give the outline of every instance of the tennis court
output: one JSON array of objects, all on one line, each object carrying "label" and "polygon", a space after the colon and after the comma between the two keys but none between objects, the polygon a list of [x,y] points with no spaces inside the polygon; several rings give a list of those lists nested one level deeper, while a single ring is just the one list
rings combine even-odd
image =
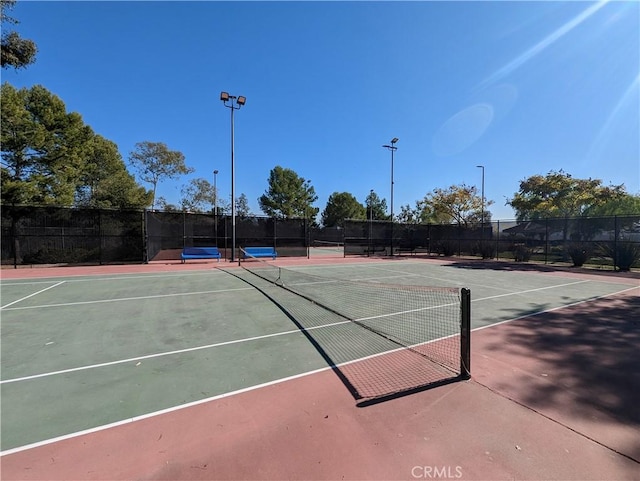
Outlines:
[{"label": "tennis court", "polygon": [[[638,317],[640,292],[637,275],[521,267],[516,264],[459,262],[413,258],[342,259],[329,257],[321,259],[283,259],[273,263],[291,271],[334,281],[362,282],[373,289],[353,298],[343,284],[331,292],[319,281],[309,286],[309,296],[325,292],[324,302],[338,312],[274,285],[235,264],[207,262],[85,268],[4,270],[2,278],[2,479],[316,479],[423,479],[431,477],[469,479],[603,479],[633,479],[640,466],[640,419],[636,410],[640,380],[635,364],[640,340]],[[471,381],[462,381],[441,362],[417,363],[409,350],[350,319],[377,319],[370,311],[393,285],[404,286],[402,291],[458,292],[462,288],[470,289],[472,338]],[[459,301],[443,298],[419,314],[437,329],[438,320],[460,309]],[[446,328],[408,342],[441,346],[458,337]],[[402,296],[391,301],[391,311],[409,311]],[[349,308],[355,311],[348,320],[339,313]]]}]

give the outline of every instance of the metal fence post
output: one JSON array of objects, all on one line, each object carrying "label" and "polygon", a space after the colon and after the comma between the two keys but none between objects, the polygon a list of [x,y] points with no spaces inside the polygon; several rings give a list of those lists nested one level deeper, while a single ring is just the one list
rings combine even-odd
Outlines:
[{"label": "metal fence post", "polygon": [[499,260],[499,256],[500,238],[500,222],[498,219],[496,229],[496,260]]},{"label": "metal fence post", "polygon": [[613,261],[613,268],[615,272],[618,267],[618,250],[619,246],[618,241],[620,233],[619,225],[618,221],[618,217],[616,214],[614,217],[614,238]]},{"label": "metal fence post", "polygon": [[103,243],[104,237],[102,229],[102,211],[98,209],[95,211],[97,212],[98,220],[98,231],[99,253],[99,265],[103,265]]},{"label": "metal fence post", "polygon": [[545,217],[545,264],[549,263],[548,262],[549,248],[550,248],[549,239],[549,219]]}]

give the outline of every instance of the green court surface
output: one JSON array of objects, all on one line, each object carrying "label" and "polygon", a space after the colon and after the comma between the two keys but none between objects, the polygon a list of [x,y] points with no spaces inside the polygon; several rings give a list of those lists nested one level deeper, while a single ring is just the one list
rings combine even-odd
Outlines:
[{"label": "green court surface", "polygon": [[[361,359],[391,348],[386,343],[353,323],[338,321],[327,311],[324,317],[314,312],[316,338],[327,343],[323,353],[300,329],[298,323],[260,291],[241,279],[249,273],[240,268],[224,266],[220,268],[176,272],[1,281],[1,399],[1,448],[3,452],[200,401],[328,367],[327,353],[335,364]],[[320,266],[300,265],[290,269],[333,278],[419,286],[470,288],[472,297],[472,325],[475,329],[628,290],[630,286],[601,278],[532,272],[466,268],[461,265],[441,265],[414,260],[351,263]]]}]

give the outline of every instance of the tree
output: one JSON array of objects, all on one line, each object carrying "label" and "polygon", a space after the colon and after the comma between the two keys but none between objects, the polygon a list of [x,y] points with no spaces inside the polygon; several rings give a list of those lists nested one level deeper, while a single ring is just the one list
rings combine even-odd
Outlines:
[{"label": "tree", "polygon": [[192,168],[186,166],[184,156],[181,152],[169,150],[166,144],[158,142],[143,141],[135,145],[135,150],[129,154],[129,160],[131,165],[137,172],[141,180],[152,185],[152,193],[151,207],[155,207],[155,199],[157,186],[159,182],[169,179],[175,179],[182,175],[188,174],[194,171]]},{"label": "tree", "polygon": [[320,210],[312,205],[318,198],[313,187],[310,185],[310,181],[298,176],[293,170],[279,166],[276,166],[270,173],[268,181],[269,187],[265,193],[258,199],[260,208],[265,214],[271,217],[282,218],[314,218]]},{"label": "tree", "polygon": [[621,195],[602,204],[596,205],[589,208],[585,211],[585,215],[591,217],[598,217],[622,215],[636,215],[640,214],[640,194],[634,195],[623,193]]},{"label": "tree", "polygon": [[[477,188],[474,186],[468,186],[464,184],[450,186],[447,190],[438,188],[426,196],[423,200],[418,202],[416,212],[419,212],[419,217],[423,223],[453,223],[466,226],[470,224],[479,223],[481,218],[480,214],[483,208],[482,197],[477,194]],[[490,212],[485,208],[494,202],[485,200],[484,206],[485,222],[490,216]]]},{"label": "tree", "polygon": [[533,220],[550,217],[573,217],[580,216],[599,206],[618,199],[625,194],[624,185],[610,186],[603,186],[600,179],[575,179],[565,171],[550,171],[546,176],[534,175],[520,182],[520,190],[506,203],[515,209],[518,220]]},{"label": "tree", "polygon": [[321,216],[322,225],[326,227],[343,226],[345,219],[366,219],[367,212],[365,207],[357,201],[352,194],[345,192],[340,193],[334,192],[329,198],[326,206]]},{"label": "tree", "polygon": [[17,203],[72,205],[79,175],[78,167],[83,157],[82,152],[83,145],[91,136],[90,130],[85,129],[79,114],[67,114],[64,103],[41,86],[17,90],[8,83],[4,83],[1,90],[3,183],[2,198],[4,202]]},{"label": "tree", "polygon": [[386,199],[380,199],[378,195],[372,190],[365,200],[366,210],[366,218],[376,220],[386,220],[390,217],[386,214],[387,208]]},{"label": "tree", "polygon": [[251,215],[250,209],[247,196],[243,192],[236,200],[236,214],[241,217],[246,217]]},{"label": "tree", "polygon": [[397,216],[397,222],[405,224],[420,224],[421,222],[420,215],[422,210],[418,208],[418,203],[416,203],[416,208],[412,209],[409,204],[403,205],[400,208],[400,212]]},{"label": "tree", "polygon": [[159,208],[164,211],[167,212],[180,212],[181,210],[179,207],[174,204],[169,203],[164,197],[161,196],[157,198],[156,202]]},{"label": "tree", "polygon": [[76,204],[79,206],[97,208],[139,208],[149,205],[152,193],[136,183],[134,177],[128,172],[115,143],[114,143],[96,134],[87,147],[86,164],[81,173],[81,184],[76,193]]},{"label": "tree", "polygon": [[2,190],[1,197],[4,204],[44,204],[66,206],[141,207],[147,201],[148,193],[135,183],[135,179],[128,173],[115,144],[94,133],[78,113],[68,113],[62,100],[38,84],[30,89],[16,89],[8,83],[3,83],[0,95],[1,100]]},{"label": "tree", "polygon": [[[23,68],[35,62],[37,50],[36,44],[31,40],[21,38],[19,34],[14,31],[3,29],[0,45],[1,47],[1,68],[12,67],[16,69]],[[9,23],[14,25],[19,23],[17,20],[9,16],[6,12],[15,6],[16,0],[0,0],[0,15],[2,24]]]},{"label": "tree", "polygon": [[181,205],[183,211],[203,213],[206,210],[207,206],[211,206],[211,213],[213,211],[215,200],[215,195],[213,187],[209,181],[203,178],[197,178],[191,180],[187,185],[182,187],[181,192],[182,196]]}]

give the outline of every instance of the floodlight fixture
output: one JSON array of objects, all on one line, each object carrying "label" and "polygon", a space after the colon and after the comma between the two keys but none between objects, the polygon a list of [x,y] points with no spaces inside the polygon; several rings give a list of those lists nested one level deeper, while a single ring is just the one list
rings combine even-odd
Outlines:
[{"label": "floodlight fixture", "polygon": [[237,100],[237,104],[242,106],[245,105],[246,101],[246,97],[242,96],[238,96]]},{"label": "floodlight fixture", "polygon": [[228,93],[223,91],[220,95],[220,100],[224,102],[228,101],[230,97]]}]

